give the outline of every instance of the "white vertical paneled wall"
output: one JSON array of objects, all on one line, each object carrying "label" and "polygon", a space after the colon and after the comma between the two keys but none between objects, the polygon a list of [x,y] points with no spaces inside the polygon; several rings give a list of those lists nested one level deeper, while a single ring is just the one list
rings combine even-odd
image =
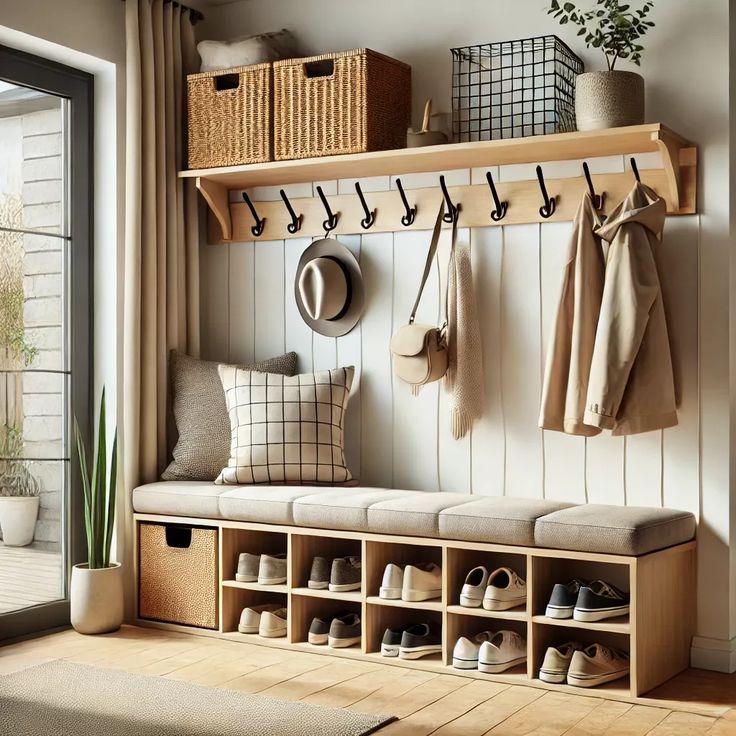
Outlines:
[{"label": "white vertical paneled wall", "polygon": [[[430,233],[399,229],[394,233],[360,233],[339,238],[360,260],[365,280],[366,306],[363,319],[349,335],[335,339],[315,334],[303,323],[294,301],[294,281],[297,263],[310,238],[202,247],[202,327],[204,358],[235,362],[261,359],[289,350],[297,351],[301,372],[354,364],[357,373],[347,417],[346,450],[351,471],[366,485],[435,491],[444,490],[634,505],[665,505],[699,512],[698,297],[699,220],[695,217],[667,219],[662,269],[675,367],[681,402],[679,427],[622,439],[605,434],[588,440],[538,429],[537,422],[546,343],[552,327],[571,228],[568,222],[460,229],[458,241],[470,244],[483,341],[486,411],[469,436],[456,442],[450,434],[446,399],[439,384],[432,384],[415,397],[392,374],[388,344],[394,331],[408,319],[427,252]],[[417,317],[420,322],[438,322],[451,234],[444,230],[438,263],[432,271]],[[504,181],[534,178],[533,166],[504,166],[493,172],[502,189]],[[556,162],[543,165],[547,178],[579,176],[581,162]],[[450,186],[482,182],[486,172],[480,169],[444,172]],[[439,201],[438,173],[402,176],[404,188],[436,187]],[[593,173],[623,171],[624,156],[589,161]],[[370,203],[370,192],[396,188],[393,179],[378,177],[360,181]],[[354,192],[354,180],[319,182],[327,194]],[[286,187],[290,196],[311,196],[316,183]],[[254,199],[279,199],[276,187],[253,190]],[[637,157],[640,168],[660,165],[656,157]]]}]

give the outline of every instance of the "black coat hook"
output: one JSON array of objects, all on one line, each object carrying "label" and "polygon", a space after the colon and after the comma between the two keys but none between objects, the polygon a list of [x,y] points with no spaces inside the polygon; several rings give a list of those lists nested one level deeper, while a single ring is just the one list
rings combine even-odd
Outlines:
[{"label": "black coat hook", "polygon": [[286,226],[289,233],[294,234],[300,230],[302,225],[303,217],[301,214],[297,216],[289,200],[285,191],[281,188],[280,195],[287,209],[292,220],[293,221]]},{"label": "black coat hook", "polygon": [[261,219],[258,215],[256,210],[247,192],[242,192],[242,197],[249,208],[253,218],[256,224],[250,228],[254,237],[259,237],[263,232],[266,220],[265,218]]},{"label": "black coat hook", "polygon": [[401,222],[406,228],[412,225],[416,217],[417,207],[410,207],[400,179],[396,178],[396,182],[397,188],[400,194],[406,213],[401,219]]},{"label": "black coat hook", "polygon": [[339,217],[339,213],[333,214],[321,186],[317,185],[316,189],[327,215],[327,219],[323,221],[323,225],[326,234],[337,227]]},{"label": "black coat hook", "polygon": [[508,201],[501,201],[499,197],[490,170],[486,174],[487,181],[490,188],[495,207],[491,214],[491,219],[497,222],[503,219],[507,213],[508,205]]},{"label": "black coat hook", "polygon": [[592,200],[594,208],[598,210],[602,209],[604,196],[603,194],[599,195],[596,194],[587,162],[583,161],[583,169],[587,184],[590,196]]},{"label": "black coat hook", "polygon": [[443,216],[443,221],[447,223],[456,223],[459,217],[459,214],[461,210],[461,204],[454,205],[451,200],[445,181],[444,175],[440,175],[440,184],[447,208],[447,212]]},{"label": "black coat hook", "polygon": [[636,180],[639,184],[641,182],[640,174],[634,157],[630,157],[630,164]]},{"label": "black coat hook", "polygon": [[549,197],[544,180],[542,168],[538,164],[536,171],[540,189],[544,200],[543,206],[539,208],[539,212],[542,217],[546,219],[552,216],[556,207],[556,197]]},{"label": "black coat hook", "polygon": [[369,209],[359,182],[355,181],[355,188],[360,200],[366,216],[361,221],[361,226],[366,230],[373,226],[375,222],[376,210],[371,210]]}]

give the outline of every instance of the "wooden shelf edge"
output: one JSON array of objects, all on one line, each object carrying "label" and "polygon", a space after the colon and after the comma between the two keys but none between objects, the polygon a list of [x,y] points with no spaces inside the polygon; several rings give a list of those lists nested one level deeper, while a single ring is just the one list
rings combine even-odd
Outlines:
[{"label": "wooden shelf edge", "polygon": [[666,141],[668,145],[678,149],[689,146],[687,141],[661,123],[648,124],[592,131],[582,131],[497,140],[447,144],[417,148],[410,148],[244,165],[180,171],[179,178],[202,178],[234,188],[285,184],[360,176],[394,175],[459,168],[566,160],[597,156],[659,151],[659,141]]},{"label": "wooden shelf edge", "polygon": [[588,623],[576,621],[573,619],[555,619],[540,615],[536,615],[532,617],[532,622],[537,624],[560,627],[573,628],[591,631],[599,631],[611,633],[616,633],[630,635],[630,621],[620,621],[614,620]]},{"label": "wooden shelf edge", "polygon": [[268,585],[263,585],[256,582],[252,583],[246,583],[233,580],[222,580],[222,587],[237,589],[284,594],[289,593],[289,589],[286,584]]},{"label": "wooden shelf edge", "polygon": [[453,604],[447,606],[447,613],[457,615],[488,618],[504,620],[525,621],[529,620],[525,608],[519,609],[512,609],[504,611],[489,611],[482,608],[471,608]]}]

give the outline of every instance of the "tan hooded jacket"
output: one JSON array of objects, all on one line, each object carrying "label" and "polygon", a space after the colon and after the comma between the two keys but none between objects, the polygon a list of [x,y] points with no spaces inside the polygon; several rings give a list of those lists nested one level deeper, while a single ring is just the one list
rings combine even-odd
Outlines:
[{"label": "tan hooded jacket", "polygon": [[553,330],[549,340],[543,385],[539,427],[584,436],[592,436],[600,433],[600,428],[583,424],[593,350],[604,285],[605,265],[601,241],[594,232],[601,224],[589,194],[586,192],[576,214],[563,276],[563,282]]},{"label": "tan hooded jacket", "polygon": [[657,266],[657,255],[666,213],[666,204],[651,188],[638,183],[629,195],[610,215],[596,234],[610,243],[606,262],[605,281],[592,358],[584,419],[586,425],[613,430],[613,435],[629,435],[677,425],[676,403],[671,355],[664,308]]}]

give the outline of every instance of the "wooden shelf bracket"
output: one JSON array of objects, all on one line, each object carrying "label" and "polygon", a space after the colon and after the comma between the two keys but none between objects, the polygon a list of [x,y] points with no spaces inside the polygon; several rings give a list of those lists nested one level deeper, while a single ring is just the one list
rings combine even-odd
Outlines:
[{"label": "wooden shelf bracket", "polygon": [[225,185],[208,178],[200,177],[196,177],[196,186],[204,198],[209,208],[216,218],[220,226],[223,241],[232,241],[232,221],[229,203],[229,190]]}]

